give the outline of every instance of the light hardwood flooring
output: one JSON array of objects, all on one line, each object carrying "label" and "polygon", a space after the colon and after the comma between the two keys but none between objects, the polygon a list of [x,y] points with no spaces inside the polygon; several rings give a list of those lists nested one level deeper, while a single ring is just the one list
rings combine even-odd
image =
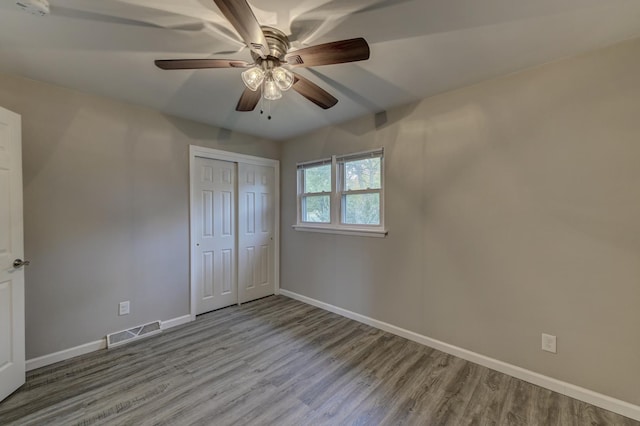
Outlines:
[{"label": "light hardwood flooring", "polygon": [[373,425],[640,425],[634,421],[390,334],[282,296],[273,296],[238,307],[234,306],[200,316],[197,321],[117,349],[100,351],[30,372],[25,386],[0,404],[0,424],[45,425],[303,425],[330,424]]}]

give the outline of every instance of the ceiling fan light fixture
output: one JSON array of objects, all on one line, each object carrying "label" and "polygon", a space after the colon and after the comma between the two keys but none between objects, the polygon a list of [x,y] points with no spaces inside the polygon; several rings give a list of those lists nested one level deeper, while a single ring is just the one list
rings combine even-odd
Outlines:
[{"label": "ceiling fan light fixture", "polygon": [[264,88],[263,95],[264,99],[271,100],[276,100],[281,98],[282,94],[276,82],[272,78],[268,78],[264,83]]},{"label": "ceiling fan light fixture", "polygon": [[247,88],[253,91],[257,91],[259,89],[265,78],[265,72],[261,67],[255,66],[241,73],[242,79]]},{"label": "ceiling fan light fixture", "polygon": [[279,67],[272,70],[273,79],[281,91],[287,91],[292,87],[294,82],[294,78],[293,73],[286,69],[281,67]]}]

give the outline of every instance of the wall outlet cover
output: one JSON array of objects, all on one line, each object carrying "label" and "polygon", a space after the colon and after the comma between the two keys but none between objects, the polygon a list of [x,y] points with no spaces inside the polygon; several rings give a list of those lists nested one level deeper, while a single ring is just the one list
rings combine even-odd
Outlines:
[{"label": "wall outlet cover", "polygon": [[119,302],[119,316],[126,315],[128,315],[130,312],[130,301]]},{"label": "wall outlet cover", "polygon": [[553,353],[557,353],[557,340],[556,336],[542,333],[542,350],[545,351]]}]

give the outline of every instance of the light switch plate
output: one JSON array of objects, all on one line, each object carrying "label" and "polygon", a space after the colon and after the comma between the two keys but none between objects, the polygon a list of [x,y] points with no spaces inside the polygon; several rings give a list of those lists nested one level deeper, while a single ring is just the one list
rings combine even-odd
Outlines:
[{"label": "light switch plate", "polygon": [[124,301],[119,303],[119,316],[126,315],[128,315],[130,312],[130,301]]}]

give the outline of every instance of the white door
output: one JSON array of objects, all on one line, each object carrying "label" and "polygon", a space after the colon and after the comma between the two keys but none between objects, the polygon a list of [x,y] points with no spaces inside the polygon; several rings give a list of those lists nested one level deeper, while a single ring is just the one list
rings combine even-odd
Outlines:
[{"label": "white door", "polygon": [[193,273],[196,285],[196,315],[237,303],[236,250],[235,196],[236,176],[236,163],[196,157],[195,162],[196,171],[193,191],[195,212],[194,213],[195,236],[193,256],[195,256]]},{"label": "white door", "polygon": [[23,258],[22,185],[21,154],[21,125],[20,116],[0,107],[0,400],[4,399],[25,382],[24,269],[19,264]]},{"label": "white door", "polygon": [[270,167],[239,163],[238,169],[239,243],[239,284],[238,297],[241,303],[274,294],[275,290],[274,251],[275,207],[275,169]]}]

